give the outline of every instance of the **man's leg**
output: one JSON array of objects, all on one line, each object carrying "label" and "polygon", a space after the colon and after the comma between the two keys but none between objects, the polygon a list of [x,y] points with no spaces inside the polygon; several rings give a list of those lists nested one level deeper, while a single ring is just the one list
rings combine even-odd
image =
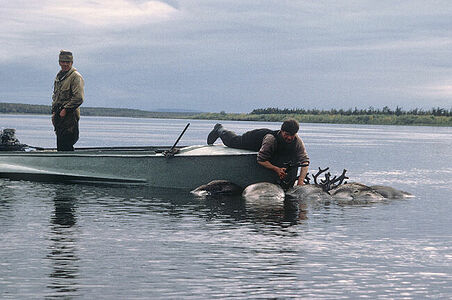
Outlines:
[{"label": "man's leg", "polygon": [[72,135],[60,135],[62,136],[57,136],[57,151],[74,151],[73,144],[73,139]]},{"label": "man's leg", "polygon": [[75,125],[72,133],[68,133],[63,135],[57,135],[57,151],[74,151],[74,149],[73,145],[78,141],[79,137],[79,130],[78,125],[79,124]]},{"label": "man's leg", "polygon": [[223,143],[225,145],[232,148],[243,149],[242,146],[242,136],[235,134],[235,132],[223,129],[220,133],[220,135],[219,136]]},{"label": "man's leg", "polygon": [[222,125],[218,123],[214,127],[214,128],[209,134],[207,140],[207,144],[211,145],[219,138],[222,140],[223,144],[229,147],[241,149],[242,145],[242,140],[241,136],[239,136],[232,131],[231,131],[224,129]]}]

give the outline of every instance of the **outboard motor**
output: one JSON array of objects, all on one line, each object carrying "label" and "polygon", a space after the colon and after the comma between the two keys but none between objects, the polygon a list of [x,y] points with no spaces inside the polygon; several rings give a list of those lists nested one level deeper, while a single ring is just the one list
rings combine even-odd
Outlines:
[{"label": "outboard motor", "polygon": [[9,129],[6,129],[0,130],[0,151],[24,151],[27,146],[28,145],[22,144],[21,144],[17,138],[15,136],[15,129],[7,128]]}]

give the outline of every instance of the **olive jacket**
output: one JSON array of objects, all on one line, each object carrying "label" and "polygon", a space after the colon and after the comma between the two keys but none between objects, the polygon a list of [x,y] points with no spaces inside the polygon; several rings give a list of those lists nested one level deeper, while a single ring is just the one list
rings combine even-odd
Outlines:
[{"label": "olive jacket", "polygon": [[[53,117],[52,120],[56,133],[60,135],[67,133],[72,133],[74,130],[74,126],[78,126],[78,122],[80,118],[80,111],[79,106],[84,102],[84,81],[80,73],[73,67],[65,74],[61,70],[57,75],[54,82],[54,88],[52,98],[52,113]],[[58,115],[63,108],[66,109],[66,115],[63,119]]]}]

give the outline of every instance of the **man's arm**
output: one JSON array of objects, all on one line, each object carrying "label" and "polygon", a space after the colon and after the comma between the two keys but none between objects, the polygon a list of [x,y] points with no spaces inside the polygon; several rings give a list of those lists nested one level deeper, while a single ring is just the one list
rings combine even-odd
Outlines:
[{"label": "man's arm", "polygon": [[308,166],[305,166],[300,168],[300,174],[297,185],[304,185],[304,180],[308,172]]},{"label": "man's arm", "polygon": [[276,166],[275,166],[268,161],[258,161],[258,163],[264,167],[273,171],[277,174],[280,179],[286,178],[284,177],[288,174],[286,174],[286,168],[280,168]]},{"label": "man's arm", "polygon": [[72,95],[68,102],[64,104],[64,109],[69,110],[73,110],[77,108],[83,103],[84,99],[84,81],[81,75],[77,72],[75,72],[75,73],[71,79],[71,93]]},{"label": "man's arm", "polygon": [[281,180],[282,179],[286,176],[286,168],[281,168],[274,165],[270,162],[270,160],[275,150],[275,137],[271,134],[267,134],[264,138],[262,142],[262,144],[257,156],[257,162],[264,167],[275,172]]},{"label": "man's arm", "polygon": [[302,166],[300,169],[300,174],[298,182],[297,186],[298,185],[304,185],[304,180],[308,172],[309,164],[309,158],[307,154],[305,146],[301,138],[297,135],[297,152],[298,162],[307,166]]},{"label": "man's arm", "polygon": [[61,118],[65,117],[67,113],[67,110],[73,110],[80,106],[83,103],[84,99],[84,81],[82,77],[79,73],[75,73],[77,74],[70,80],[72,80],[71,87],[72,96],[70,100],[64,106],[60,111],[59,114]]}]

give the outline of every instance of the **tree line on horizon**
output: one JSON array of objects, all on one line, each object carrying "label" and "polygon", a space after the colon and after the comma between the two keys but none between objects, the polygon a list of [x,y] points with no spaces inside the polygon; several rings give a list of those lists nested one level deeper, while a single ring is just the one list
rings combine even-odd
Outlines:
[{"label": "tree line on horizon", "polygon": [[[184,115],[188,115],[190,113],[178,112],[153,112],[135,109],[121,108],[90,107],[81,106],[80,109],[82,115],[87,116],[98,116],[121,117],[131,117],[154,118],[165,118],[176,117]],[[11,114],[17,113],[18,114],[51,114],[51,105],[18,104],[20,103],[4,103],[0,102],[0,113]]]},{"label": "tree line on horizon", "polygon": [[[452,109],[448,110],[441,108],[434,108],[430,110],[414,109],[406,111],[399,107],[393,110],[386,106],[382,110],[371,107],[367,109],[350,109],[346,110],[340,109],[323,110],[315,109],[286,109],[272,108],[256,109],[249,113],[227,113],[223,111],[219,113],[172,112],[153,112],[135,109],[117,108],[87,107],[81,106],[81,115],[87,116],[146,118],[185,119],[247,121],[280,122],[288,118],[294,118],[301,123],[323,123],[346,124],[389,125],[414,125],[437,126],[452,126]],[[9,114],[39,114],[50,115],[52,108],[48,105],[37,105],[27,104],[5,103],[0,103],[0,113]]]},{"label": "tree line on horizon", "polygon": [[[346,110],[342,109],[335,109],[325,110],[315,109],[285,108],[281,109],[276,107],[260,108],[252,110],[249,115],[268,115],[272,114],[281,115],[342,115],[346,116],[361,115],[389,115],[400,116],[404,115],[435,116],[441,116],[452,117],[452,108],[448,110],[440,107],[425,110],[417,108],[408,110],[404,110],[398,106],[393,110],[386,105],[381,109],[370,107],[366,109],[350,108]],[[81,110],[86,115],[125,116],[149,117],[155,114],[186,115],[196,115],[199,113],[179,112],[154,112],[135,109],[121,108],[87,107],[82,106]],[[0,113],[18,113],[41,114],[51,114],[51,105],[22,104],[18,103],[8,103],[0,102]],[[227,113],[223,112],[221,114],[225,115]]]},{"label": "tree line on horizon", "polygon": [[341,115],[345,116],[368,115],[382,115],[401,116],[405,115],[428,116],[444,116],[448,117],[452,116],[452,108],[448,110],[440,107],[429,109],[431,110],[425,110],[417,108],[408,110],[404,110],[398,106],[393,110],[387,106],[380,109],[372,107],[365,109],[359,109],[355,107],[354,109],[349,108],[348,110],[340,109],[321,110],[317,109],[300,109],[296,108],[290,109],[286,108],[282,109],[273,107],[255,109],[249,114],[264,115],[276,114],[293,115]]}]

